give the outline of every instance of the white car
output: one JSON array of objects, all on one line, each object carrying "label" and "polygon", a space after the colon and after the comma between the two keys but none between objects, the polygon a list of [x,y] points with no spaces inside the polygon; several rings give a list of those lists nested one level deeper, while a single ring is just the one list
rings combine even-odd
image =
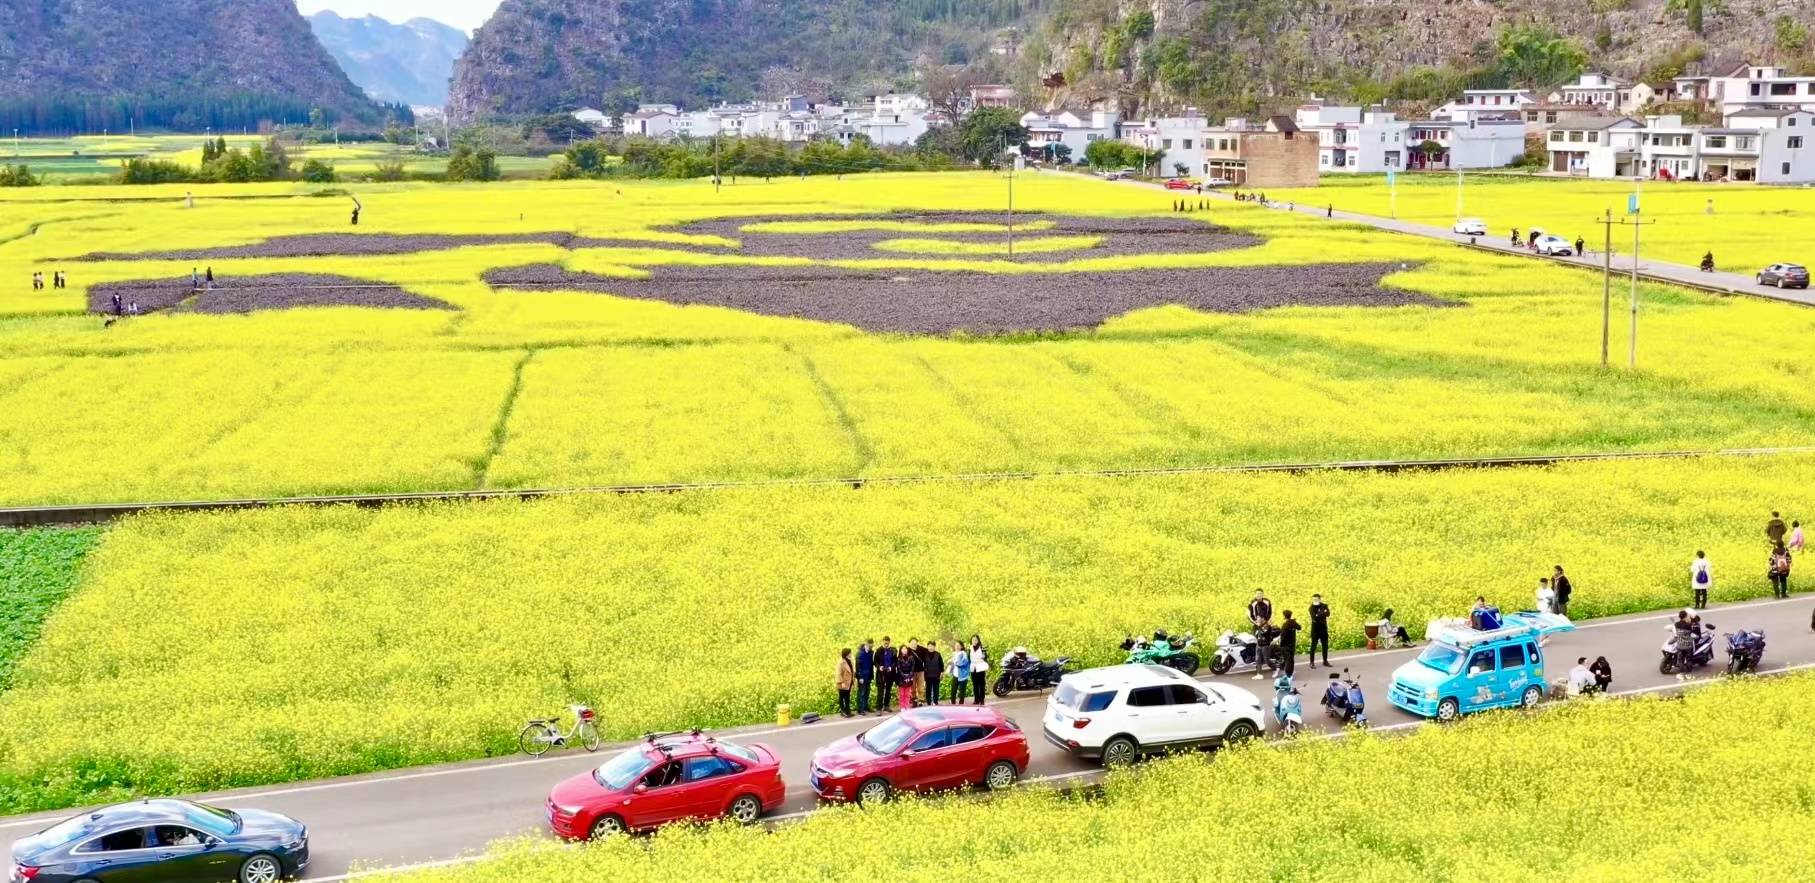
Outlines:
[{"label": "white car", "polygon": [[1486,235],[1487,229],[1484,221],[1478,218],[1462,218],[1455,222],[1452,229],[1454,233],[1462,235]]},{"label": "white car", "polygon": [[1101,760],[1107,766],[1127,763],[1144,754],[1174,749],[1208,747],[1255,738],[1265,732],[1261,700],[1239,687],[1198,682],[1178,670],[1162,666],[1132,664],[1093,669],[1067,675],[1049,698],[1042,729],[1048,741],[1079,757]]},{"label": "white car", "polygon": [[1570,242],[1559,236],[1549,234],[1539,235],[1535,245],[1535,250],[1539,255],[1562,256],[1571,256],[1575,254],[1573,247]]}]

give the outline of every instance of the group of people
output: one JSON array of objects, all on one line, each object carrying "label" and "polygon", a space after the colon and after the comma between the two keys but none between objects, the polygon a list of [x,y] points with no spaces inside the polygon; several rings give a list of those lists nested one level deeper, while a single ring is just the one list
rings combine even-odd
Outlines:
[{"label": "group of people", "polygon": [[1788,582],[1794,554],[1800,554],[1805,544],[1804,531],[1799,521],[1792,521],[1787,527],[1779,512],[1773,511],[1764,531],[1771,548],[1767,574],[1773,589],[1773,597],[1786,599],[1789,595]]},{"label": "group of people", "polygon": [[[1273,605],[1263,590],[1257,590],[1247,609],[1256,642],[1256,679],[1263,679],[1262,669],[1290,678],[1295,672],[1298,636],[1306,630],[1291,610],[1284,611],[1279,625],[1272,624]],[[1332,610],[1319,594],[1313,594],[1307,611],[1310,621],[1307,660],[1310,668],[1315,669],[1320,648],[1324,666],[1329,667],[1329,620]]]},{"label": "group of people", "polygon": [[[53,271],[50,286],[55,289],[63,289],[67,287],[67,274],[63,271]],[[34,291],[40,291],[46,288],[45,274],[40,270],[32,274],[32,287]]]},{"label": "group of people", "polygon": [[[987,651],[979,635],[973,634],[968,645],[956,639],[949,643],[949,656],[941,652],[936,641],[923,645],[914,637],[904,646],[893,645],[889,636],[884,636],[878,646],[866,638],[855,651],[842,648],[836,678],[840,715],[847,718],[872,713],[887,714],[893,705],[901,710],[940,703],[942,684],[949,678],[949,688],[945,690],[949,704],[963,704],[968,697],[977,705],[983,705],[989,664]],[[851,702],[855,691],[855,710]]]},{"label": "group of people", "polygon": [[1573,697],[1593,693],[1606,693],[1613,679],[1612,667],[1605,656],[1599,656],[1590,664],[1586,657],[1579,657],[1574,668],[1570,671],[1567,683],[1567,693]]},{"label": "group of people", "polygon": [[1568,607],[1573,591],[1573,587],[1561,564],[1554,567],[1552,576],[1539,579],[1536,594],[1536,609],[1540,612],[1568,616]]},{"label": "group of people", "polygon": [[1233,195],[1234,199],[1238,201],[1249,202],[1256,202],[1264,206],[1269,205],[1264,193],[1244,193],[1240,191],[1235,191]]},{"label": "group of people", "polygon": [[[1521,231],[1515,227],[1511,229],[1510,245],[1515,248],[1522,247],[1535,253],[1537,249],[1537,242],[1543,231],[1535,229],[1529,231],[1522,242]],[[1579,235],[1573,242],[1575,256],[1580,256],[1586,254],[1586,241]]]},{"label": "group of people", "polygon": [[215,278],[211,266],[206,268],[205,273],[198,272],[198,268],[192,267],[191,276],[191,290],[196,291],[212,290],[215,286]]}]

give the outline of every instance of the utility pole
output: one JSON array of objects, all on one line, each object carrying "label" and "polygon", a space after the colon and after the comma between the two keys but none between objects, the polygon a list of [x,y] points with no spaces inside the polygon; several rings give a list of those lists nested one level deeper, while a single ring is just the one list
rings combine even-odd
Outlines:
[{"label": "utility pole", "polygon": [[1615,223],[1611,217],[1610,207],[1600,222],[1604,227],[1603,278],[1604,283],[1603,302],[1603,323],[1601,339],[1601,365],[1604,370],[1609,367],[1611,297],[1611,228]]},{"label": "utility pole", "polygon": [[1629,368],[1636,368],[1636,360],[1639,302],[1638,287],[1640,259],[1640,228],[1641,224],[1640,185],[1643,176],[1635,176],[1635,187],[1631,204],[1631,209],[1633,232],[1633,247],[1631,285],[1631,307],[1629,354]]},{"label": "utility pole", "polygon": [[719,134],[714,132],[713,139],[713,143],[714,181],[715,193],[720,192],[722,184],[722,178],[720,165],[719,142]]},{"label": "utility pole", "polygon": [[[1008,176],[1007,224],[1007,251],[1008,257],[1012,262],[1014,255],[1014,219],[1013,186],[1015,166],[1018,155],[1009,159],[1007,172]],[[1008,146],[1006,136],[1003,136],[1003,154],[1007,153]]]}]

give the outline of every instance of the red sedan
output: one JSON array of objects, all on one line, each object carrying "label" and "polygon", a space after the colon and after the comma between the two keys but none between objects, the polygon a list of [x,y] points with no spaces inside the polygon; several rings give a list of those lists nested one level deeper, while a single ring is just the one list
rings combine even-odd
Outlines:
[{"label": "red sedan", "polygon": [[706,737],[698,733],[652,735],[592,770],[559,783],[551,791],[546,807],[554,834],[567,839],[595,839],[626,831],[648,830],[671,822],[706,820],[728,817],[747,824],[784,803],[784,789],[777,755],[765,744],[744,745]]},{"label": "red sedan", "polygon": [[1193,189],[1195,185],[1186,179],[1180,178],[1173,178],[1166,182],[1165,187],[1170,190],[1189,190]]},{"label": "red sedan", "polygon": [[979,783],[994,790],[1011,786],[1027,767],[1030,758],[1026,737],[1017,725],[990,706],[936,706],[907,711],[891,717],[864,733],[838,740],[814,753],[810,783],[821,799],[864,803],[883,800],[897,790],[916,791],[951,789]]}]

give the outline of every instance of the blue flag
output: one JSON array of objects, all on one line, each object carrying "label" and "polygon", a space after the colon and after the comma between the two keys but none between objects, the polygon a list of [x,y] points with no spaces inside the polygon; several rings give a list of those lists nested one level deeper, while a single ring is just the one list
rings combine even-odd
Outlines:
[{"label": "blue flag", "polygon": [[1639,214],[1639,198],[1637,193],[1629,194],[1627,210],[1628,214]]}]

